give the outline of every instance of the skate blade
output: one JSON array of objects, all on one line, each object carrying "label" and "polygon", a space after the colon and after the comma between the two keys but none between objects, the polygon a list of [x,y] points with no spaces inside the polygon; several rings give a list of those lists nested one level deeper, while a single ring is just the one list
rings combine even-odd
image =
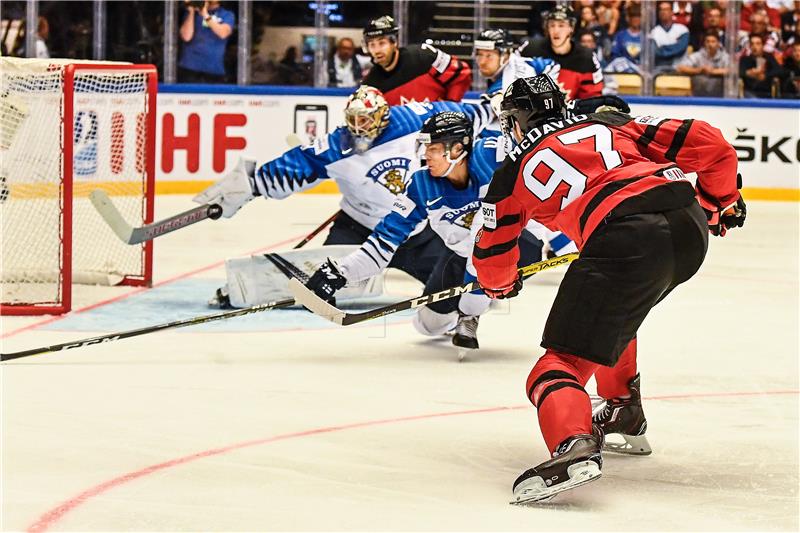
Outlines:
[{"label": "skate blade", "polygon": [[603,447],[603,451],[627,455],[636,455],[643,456],[652,454],[652,450],[645,435],[638,436],[615,434],[622,437],[626,441],[622,443],[616,442],[611,442],[606,439]]},{"label": "skate blade", "polygon": [[580,486],[600,478],[602,473],[597,463],[591,459],[570,465],[567,470],[569,479],[555,486],[548,487],[542,478],[538,476],[525,481],[517,489],[516,499],[508,503],[514,505],[521,505],[539,503],[547,503],[560,493]]}]

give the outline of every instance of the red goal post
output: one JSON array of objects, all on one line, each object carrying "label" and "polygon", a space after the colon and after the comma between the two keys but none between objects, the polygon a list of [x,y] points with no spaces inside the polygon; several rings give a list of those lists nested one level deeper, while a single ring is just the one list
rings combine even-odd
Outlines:
[{"label": "red goal post", "polygon": [[122,243],[105,224],[87,197],[94,188],[106,191],[132,226],[152,222],[154,206],[157,72],[155,66],[118,63],[0,58],[0,221],[2,225],[0,275],[2,283],[0,315],[61,314],[72,309],[72,283],[148,286],[152,283],[152,241],[134,246]]}]

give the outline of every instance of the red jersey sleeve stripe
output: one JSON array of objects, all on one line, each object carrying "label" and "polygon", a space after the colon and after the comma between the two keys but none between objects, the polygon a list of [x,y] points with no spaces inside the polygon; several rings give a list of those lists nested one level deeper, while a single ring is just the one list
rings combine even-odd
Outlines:
[{"label": "red jersey sleeve stripe", "polygon": [[665,155],[666,159],[675,162],[679,151],[683,147],[690,129],[694,121],[693,119],[686,119],[677,130],[670,146]]},{"label": "red jersey sleeve stripe", "polygon": [[[464,68],[464,63],[454,58],[451,61],[450,65],[446,71],[439,76],[439,80],[444,86],[451,82],[458,77]],[[453,74],[448,78],[446,80],[441,78],[450,71]],[[454,69],[454,62],[457,65]]]},{"label": "red jersey sleeve stripe", "polygon": [[484,232],[493,232],[504,227],[519,224],[520,220],[520,214],[508,214],[510,215],[505,215],[498,219],[496,223],[496,227],[491,228],[484,226],[483,228]]},{"label": "red jersey sleeve stripe", "polygon": [[513,239],[502,243],[495,244],[486,249],[482,248],[477,244],[473,247],[473,255],[478,259],[483,260],[503,255],[511,251],[517,246],[518,238],[514,237]]},{"label": "red jersey sleeve stripe", "polygon": [[657,134],[659,129],[668,120],[665,119],[656,124],[652,124],[647,126],[644,131],[642,135],[637,139],[636,143],[645,149],[651,142],[653,142]]}]

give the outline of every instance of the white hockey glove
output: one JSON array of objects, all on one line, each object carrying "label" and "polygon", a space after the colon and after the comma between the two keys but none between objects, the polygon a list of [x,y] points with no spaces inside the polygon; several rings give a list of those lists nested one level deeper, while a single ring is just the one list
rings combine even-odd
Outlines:
[{"label": "white hockey glove", "polygon": [[252,159],[240,158],[234,170],[194,197],[193,201],[202,204],[217,204],[223,208],[222,216],[229,219],[244,205],[255,197],[255,177],[256,161]]}]

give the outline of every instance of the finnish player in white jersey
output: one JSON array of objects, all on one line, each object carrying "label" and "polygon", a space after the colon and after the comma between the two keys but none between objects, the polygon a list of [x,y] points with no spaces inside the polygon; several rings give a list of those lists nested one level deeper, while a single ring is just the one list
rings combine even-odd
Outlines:
[{"label": "finnish player in white jersey", "polygon": [[[349,284],[374,277],[389,265],[394,255],[420,225],[428,221],[447,248],[436,263],[430,276],[425,283],[425,293],[429,294],[476,279],[467,263],[472,251],[476,229],[482,226],[479,213],[481,199],[485,195],[494,172],[506,157],[505,137],[482,138],[473,146],[473,122],[462,112],[441,112],[426,120],[418,136],[427,166],[415,171],[405,195],[396,198],[391,212],[386,215],[359,249],[343,258],[326,260],[305,285],[323,299],[331,300],[339,290]],[[455,327],[453,342],[459,349],[461,359],[467,350],[478,349],[477,330],[479,316],[489,308],[490,299],[479,291],[456,298],[431,303],[419,309],[413,322],[419,332],[428,335],[441,335]],[[541,260],[542,243],[532,235],[525,233],[520,239],[520,267]]]},{"label": "finnish player in white jersey", "polygon": [[[475,40],[473,46],[473,55],[480,74],[487,80],[488,86],[486,92],[481,95],[481,99],[491,104],[495,117],[481,134],[482,137],[501,136],[501,129],[499,119],[499,106],[504,89],[517,79],[543,74],[547,74],[557,82],[561,65],[548,58],[522,56],[510,33],[503,29],[488,29],[481,32]],[[574,243],[560,232],[554,232],[535,222],[529,227],[545,244],[545,251],[553,256],[576,251]]]},{"label": "finnish player in white jersey", "polygon": [[[341,210],[329,232],[325,245],[361,245],[398,200],[404,198],[413,174],[420,166],[415,150],[417,134],[425,120],[437,113],[445,111],[461,112],[468,116],[475,131],[482,131],[493,116],[488,103],[476,104],[445,102],[418,103],[389,107],[381,93],[373,87],[361,86],[349,97],[345,110],[346,125],[306,146],[296,147],[257,168],[255,160],[242,159],[234,171],[195,197],[195,202],[220,204],[224,217],[231,217],[246,203],[258,196],[271,199],[283,199],[296,192],[308,189],[327,179],[334,179],[342,193]],[[411,230],[411,237],[396,252],[389,266],[401,269],[424,283],[429,277],[436,262],[445,249],[440,239],[422,221]],[[220,305],[225,308],[231,302],[223,290],[216,295]]]}]

